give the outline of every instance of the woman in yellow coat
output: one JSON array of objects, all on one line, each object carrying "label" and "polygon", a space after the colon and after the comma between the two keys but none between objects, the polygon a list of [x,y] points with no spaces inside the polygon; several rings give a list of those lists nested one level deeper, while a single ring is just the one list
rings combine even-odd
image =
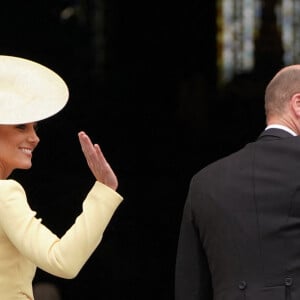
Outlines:
[{"label": "woman in yellow coat", "polygon": [[31,165],[32,153],[40,141],[35,130],[37,122],[53,115],[62,109],[66,105],[69,95],[67,85],[57,74],[48,68],[35,62],[22,58],[0,55],[0,296],[1,300],[33,299],[32,282],[37,267],[54,275],[65,278],[72,278],[76,276],[84,264],[100,242],[104,231],[117,207],[123,199],[116,191],[118,184],[117,178],[101,152],[99,145],[93,144],[85,132],[79,132],[78,136],[81,147],[91,171],[95,177],[95,183],[83,202],[82,211],[71,227],[62,237],[58,237],[42,224],[28,204],[25,191],[21,185],[14,180],[8,179],[13,169],[29,169]]}]

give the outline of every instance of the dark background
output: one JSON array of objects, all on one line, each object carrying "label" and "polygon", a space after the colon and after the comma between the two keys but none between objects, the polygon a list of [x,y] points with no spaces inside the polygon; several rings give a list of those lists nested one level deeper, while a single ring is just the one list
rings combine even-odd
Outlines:
[{"label": "dark background", "polygon": [[[60,279],[38,270],[35,281],[51,281],[59,287],[64,300],[89,299],[117,300],[154,299],[173,300],[173,282],[176,251],[181,215],[190,179],[201,168],[211,162],[238,149],[244,144],[254,139],[264,127],[263,94],[266,83],[281,65],[281,60],[264,43],[263,36],[257,45],[256,66],[252,73],[238,75],[222,89],[217,87],[216,48],[216,10],[214,1],[187,0],[183,1],[134,1],[115,0],[105,1],[102,11],[104,18],[101,29],[95,25],[95,15],[100,2],[90,1],[35,0],[31,1],[10,1],[2,4],[0,19],[0,53],[25,57],[41,63],[53,69],[64,78],[70,89],[70,101],[61,113],[39,124],[40,145],[34,154],[32,170],[26,171],[17,171],[12,175],[25,186],[30,204],[51,230],[60,235],[70,226],[81,209],[82,200],[94,181],[86,165],[77,140],[77,132],[83,129],[102,147],[103,151],[119,178],[119,191],[125,199],[117,211],[107,229],[101,244],[75,279],[71,280]],[[64,20],[60,16],[64,8],[78,5],[82,7],[78,13]],[[99,46],[99,31],[105,42]]]}]

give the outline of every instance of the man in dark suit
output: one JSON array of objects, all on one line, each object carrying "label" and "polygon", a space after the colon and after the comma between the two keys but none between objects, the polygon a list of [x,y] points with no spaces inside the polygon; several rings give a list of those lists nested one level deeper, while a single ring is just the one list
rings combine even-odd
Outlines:
[{"label": "man in dark suit", "polygon": [[196,174],[192,179],[182,218],[177,254],[175,281],[175,300],[300,300],[300,136],[300,65],[293,65],[284,68],[277,73],[267,86],[265,94],[265,106],[267,126],[256,142],[247,144],[243,149],[211,164]]}]

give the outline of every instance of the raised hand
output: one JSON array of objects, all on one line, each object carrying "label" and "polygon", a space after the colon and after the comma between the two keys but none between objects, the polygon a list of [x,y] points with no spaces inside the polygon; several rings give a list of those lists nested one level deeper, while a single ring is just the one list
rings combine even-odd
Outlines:
[{"label": "raised hand", "polygon": [[88,165],[91,171],[95,177],[97,181],[101,182],[106,185],[115,190],[116,190],[118,186],[118,182],[117,178],[112,169],[106,160],[98,144],[93,144],[88,135],[82,131],[78,133],[78,135],[80,144]]}]

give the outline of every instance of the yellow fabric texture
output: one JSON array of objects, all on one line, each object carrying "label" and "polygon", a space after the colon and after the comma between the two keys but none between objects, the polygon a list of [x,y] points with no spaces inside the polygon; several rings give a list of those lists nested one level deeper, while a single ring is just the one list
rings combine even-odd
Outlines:
[{"label": "yellow fabric texture", "polygon": [[41,223],[41,219],[36,218],[36,212],[32,210],[28,204],[25,192],[22,186],[14,180],[9,179],[7,180],[0,180],[0,299],[6,300],[29,299],[33,299],[32,282],[37,267],[56,276],[64,278],[72,278],[76,276],[84,264],[99,244],[102,238],[103,233],[115,211],[123,199],[119,194],[108,187],[96,181],[83,203],[81,214],[76,218],[75,222],[64,235],[60,238]]}]

